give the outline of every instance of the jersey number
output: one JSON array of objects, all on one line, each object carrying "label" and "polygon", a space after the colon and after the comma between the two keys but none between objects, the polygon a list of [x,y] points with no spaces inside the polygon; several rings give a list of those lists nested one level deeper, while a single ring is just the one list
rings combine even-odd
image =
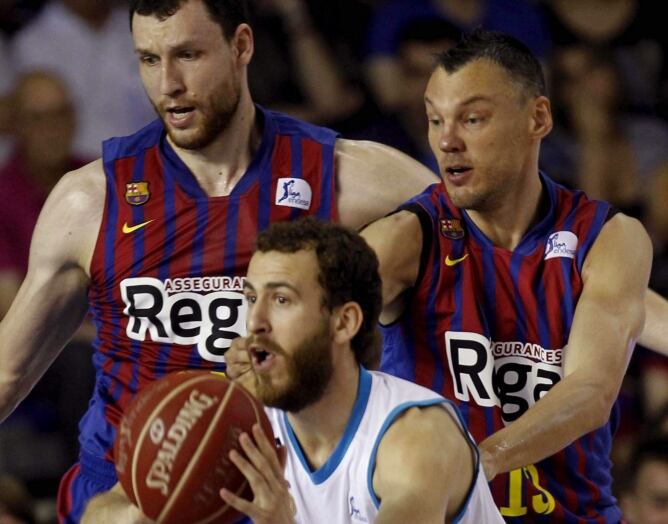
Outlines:
[{"label": "jersey number", "polygon": [[529,465],[509,472],[509,504],[500,508],[501,514],[506,517],[516,517],[526,515],[528,510],[527,506],[523,504],[522,496],[523,492],[523,483],[525,480],[531,483],[539,493],[532,496],[530,502],[534,513],[541,514],[549,514],[553,512],[555,508],[555,499],[545,488],[540,485],[538,471],[534,465]]}]

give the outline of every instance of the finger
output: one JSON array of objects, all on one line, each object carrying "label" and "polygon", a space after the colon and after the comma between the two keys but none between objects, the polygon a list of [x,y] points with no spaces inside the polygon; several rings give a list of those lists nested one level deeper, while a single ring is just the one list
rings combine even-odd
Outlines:
[{"label": "finger", "polygon": [[255,517],[254,507],[253,503],[243,498],[238,496],[232,492],[225,488],[221,488],[219,493],[221,498],[229,505],[238,511],[248,516],[252,519]]},{"label": "finger", "polygon": [[273,474],[273,470],[271,464],[265,455],[260,450],[253,439],[247,433],[243,433],[239,438],[239,442],[248,459],[250,460],[254,467],[264,475],[269,475]]},{"label": "finger", "polygon": [[283,477],[283,470],[276,446],[270,442],[260,425],[257,423],[253,425],[252,430],[255,441],[260,451],[264,456],[270,466],[272,471],[276,477],[282,479]]},{"label": "finger", "polygon": [[[229,454],[230,459],[242,473],[247,480],[256,498],[265,496],[271,491],[265,477],[262,472],[257,469],[252,463],[247,460],[236,450],[232,450]],[[248,436],[246,434],[246,439],[250,440]]]}]

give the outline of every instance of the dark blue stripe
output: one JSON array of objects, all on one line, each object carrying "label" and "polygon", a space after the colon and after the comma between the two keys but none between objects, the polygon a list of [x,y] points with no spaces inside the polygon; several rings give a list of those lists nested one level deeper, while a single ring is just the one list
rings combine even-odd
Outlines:
[{"label": "dark blue stripe", "polygon": [[[146,228],[142,228],[133,233],[133,262],[130,269],[130,278],[135,278],[139,276],[144,267],[145,251],[145,242]],[[136,340],[132,340],[130,346],[131,377],[128,386],[131,391],[137,391],[137,386],[139,373],[141,342]],[[146,152],[142,151],[136,158],[133,170],[132,182],[139,182],[144,180],[145,172],[144,168]],[[141,223],[145,221],[144,205],[132,206],[133,225]],[[120,397],[121,389],[118,393]],[[115,390],[114,395],[118,394]]]},{"label": "dark blue stripe", "polygon": [[225,224],[225,251],[223,265],[223,275],[233,275],[235,267],[237,237],[240,200],[238,199],[230,199]]},{"label": "dark blue stripe", "polygon": [[[303,179],[303,170],[302,137],[298,135],[292,135],[290,139],[291,163],[290,170],[292,178]],[[302,210],[298,208],[290,208],[290,219],[293,220],[302,214]],[[311,204],[312,206],[315,195],[312,194]]]},{"label": "dark blue stripe", "polygon": [[[560,262],[563,281],[562,314],[564,323],[563,330],[567,337],[570,332],[575,309],[575,306],[571,281],[571,276],[573,268],[573,260],[568,258],[561,257]],[[573,199],[571,210],[563,226],[563,230],[572,231],[573,224],[577,215],[577,207],[581,198],[583,197],[583,193],[576,193]]]},{"label": "dark blue stripe", "polygon": [[275,143],[275,138],[277,127],[272,113],[265,110],[261,106],[256,106],[263,124],[262,137],[257,151],[255,152],[246,172],[233,189],[231,196],[237,196],[245,194],[257,181],[262,179],[265,172],[271,171],[270,162]]},{"label": "dark blue stripe", "polygon": [[[114,268],[115,258],[115,252],[116,230],[119,206],[118,197],[114,183],[115,161],[105,162],[105,173],[107,180],[107,194],[108,200],[107,215],[107,229],[104,233],[105,237],[105,282],[108,286],[106,297],[106,302],[110,304],[114,303],[113,290],[116,276]],[[113,360],[113,357],[119,352],[121,345],[119,342],[121,336],[121,330],[120,323],[114,323],[114,327],[111,334],[110,348],[108,352],[108,357]],[[109,374],[112,378],[117,375],[120,363],[116,362],[109,370]],[[110,392],[113,399],[118,401],[119,391]]]},{"label": "dark blue stripe", "polygon": [[[191,277],[203,277],[203,260],[205,248],[205,233],[209,218],[209,205],[208,200],[195,201],[196,217],[196,230],[192,245],[192,262],[190,270]],[[188,362],[188,368],[196,368],[201,367],[201,362],[202,358],[196,345],[192,345]]]},{"label": "dark blue stripe", "polygon": [[[482,305],[484,312],[481,316],[483,324],[484,333],[488,338],[495,339],[496,325],[489,325],[489,321],[496,318],[496,274],[494,262],[494,247],[490,244],[480,245],[482,249],[483,277],[484,284],[483,288],[484,298]],[[475,239],[472,238],[471,245],[475,243]]]},{"label": "dark blue stripe", "polygon": [[537,301],[537,324],[539,340],[540,345],[544,348],[554,349],[550,334],[548,317],[550,313],[548,310],[544,278],[544,274],[541,270],[543,277],[538,281],[534,290]]},{"label": "dark blue stripe", "polygon": [[333,171],[334,145],[324,144],[322,147],[322,156],[321,160],[322,164],[322,173],[321,178],[322,182],[321,187],[321,191],[320,206],[317,212],[317,218],[325,220],[332,218],[332,187],[335,185],[332,183],[334,175]]},{"label": "dark blue stripe", "polygon": [[513,289],[515,306],[515,316],[517,329],[516,334],[518,341],[525,342],[527,341],[527,318],[525,309],[521,299],[520,286],[520,270],[524,256],[514,251],[511,256],[510,267],[510,274],[513,285]]},{"label": "dark blue stripe", "polygon": [[[176,240],[176,217],[175,186],[172,177],[163,177],[164,187],[164,192],[163,199],[164,207],[165,241],[163,255],[163,263],[160,264],[158,271],[158,278],[164,283],[169,277],[169,264],[164,261],[169,261],[174,253]],[[174,346],[169,343],[161,343],[159,347],[158,354],[156,358],[155,379],[160,378],[166,374],[170,353]]]},{"label": "dark blue stripe", "polygon": [[425,332],[428,348],[431,355],[431,359],[434,364],[431,389],[440,393],[443,391],[445,377],[439,339],[431,334],[438,333],[438,295],[437,291],[441,266],[439,265],[444,264],[443,257],[438,240],[438,234],[440,227],[438,216],[434,211],[432,202],[430,200],[429,204],[432,209],[427,209],[429,216],[437,218],[432,218],[433,239],[432,244],[432,256],[428,258],[431,262],[431,267],[425,271],[425,278],[429,278],[427,300],[425,307]]},{"label": "dark blue stripe", "polygon": [[578,248],[577,259],[577,267],[579,272],[581,272],[585,258],[598,236],[606,221],[610,207],[606,202],[597,202],[596,210],[591,224],[586,237]]}]

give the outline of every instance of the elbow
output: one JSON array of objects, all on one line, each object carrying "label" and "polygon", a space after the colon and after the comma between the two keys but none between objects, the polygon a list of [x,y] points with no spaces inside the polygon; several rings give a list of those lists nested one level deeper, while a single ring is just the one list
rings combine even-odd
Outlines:
[{"label": "elbow", "polygon": [[609,419],[612,408],[618,396],[618,388],[613,388],[608,384],[593,385],[588,402],[589,407],[586,417],[589,426],[586,432],[594,431],[607,423]]},{"label": "elbow", "polygon": [[0,424],[9,416],[24,397],[28,394],[29,390],[24,392],[22,391],[21,382],[19,378],[0,373]]}]

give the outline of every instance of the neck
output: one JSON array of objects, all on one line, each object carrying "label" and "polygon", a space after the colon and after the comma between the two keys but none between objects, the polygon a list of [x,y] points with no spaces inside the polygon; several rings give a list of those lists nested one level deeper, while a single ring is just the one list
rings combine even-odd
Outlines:
[{"label": "neck", "polygon": [[335,363],[335,371],[323,397],[315,403],[296,413],[288,413],[288,419],[306,457],[312,467],[317,470],[326,462],[342,438],[351,415],[359,389],[359,366],[352,357],[348,363]]},{"label": "neck", "polygon": [[229,125],[214,142],[201,149],[193,150],[184,149],[177,146],[167,137],[171,145],[177,154],[190,170],[204,191],[210,196],[228,196],[245,173],[261,140],[261,130],[256,121],[256,111],[249,94],[242,95],[238,108]]},{"label": "neck", "polygon": [[467,210],[468,214],[476,225],[494,245],[505,249],[512,250],[517,246],[530,227],[539,218],[541,203],[542,187],[536,166],[534,174],[525,177],[517,187],[508,187],[506,193],[496,202],[491,203],[486,210]]}]

